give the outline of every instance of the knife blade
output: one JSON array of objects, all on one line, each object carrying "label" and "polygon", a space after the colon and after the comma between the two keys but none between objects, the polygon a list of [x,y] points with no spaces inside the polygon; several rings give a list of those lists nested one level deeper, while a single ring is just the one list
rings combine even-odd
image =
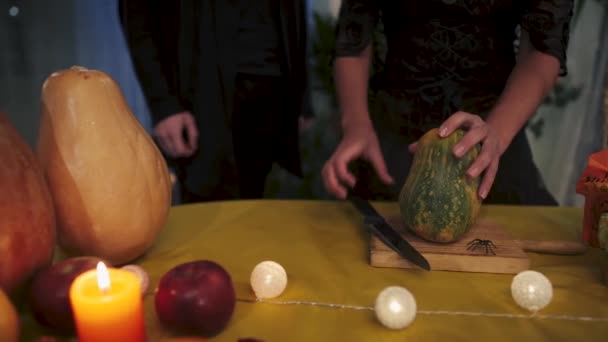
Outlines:
[{"label": "knife blade", "polygon": [[386,222],[386,221],[369,202],[360,198],[353,196],[349,196],[348,199],[364,218],[364,223],[379,239],[405,259],[425,270],[430,271],[430,266],[427,260],[406,240]]}]

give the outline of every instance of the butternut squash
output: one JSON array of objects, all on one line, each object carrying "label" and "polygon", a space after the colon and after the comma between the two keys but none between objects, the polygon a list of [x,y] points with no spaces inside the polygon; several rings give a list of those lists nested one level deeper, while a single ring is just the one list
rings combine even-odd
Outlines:
[{"label": "butternut squash", "polygon": [[42,112],[38,143],[38,153],[53,195],[57,215],[59,244],[68,255],[93,255],[107,260],[116,265],[121,265],[141,256],[153,243],[166,222],[171,202],[171,186],[167,165],[154,142],[130,110],[118,85],[110,76],[103,72],[75,66],[52,74],[44,82],[42,89]]}]

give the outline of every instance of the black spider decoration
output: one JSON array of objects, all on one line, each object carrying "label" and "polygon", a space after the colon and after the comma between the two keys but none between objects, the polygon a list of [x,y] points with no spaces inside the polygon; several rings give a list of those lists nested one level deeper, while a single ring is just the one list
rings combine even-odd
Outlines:
[{"label": "black spider decoration", "polygon": [[490,240],[474,239],[467,244],[467,250],[474,250],[478,248],[478,247],[482,247],[485,248],[485,254],[488,255],[491,253],[492,255],[496,255],[496,254],[494,250],[495,249],[499,248]]}]

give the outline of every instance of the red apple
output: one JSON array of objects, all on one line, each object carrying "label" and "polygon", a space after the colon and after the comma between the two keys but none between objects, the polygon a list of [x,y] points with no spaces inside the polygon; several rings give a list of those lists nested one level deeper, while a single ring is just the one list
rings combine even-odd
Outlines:
[{"label": "red apple", "polygon": [[109,266],[107,262],[99,258],[90,256],[82,256],[65,259],[54,264],[42,270],[35,275],[31,286],[29,300],[30,309],[37,322],[46,327],[62,333],[70,333],[74,331],[75,327],[73,320],[73,315],[69,298],[69,289],[73,281],[77,276],[86,271],[96,268],[98,262],[103,261]]},{"label": "red apple", "polygon": [[190,333],[206,336],[216,335],[223,330],[228,323],[233,313],[236,302],[236,295],[230,274],[221,266],[214,262],[206,260],[198,260],[176,266],[163,275],[159,282],[155,297],[155,306],[158,318],[165,326],[177,332]]}]

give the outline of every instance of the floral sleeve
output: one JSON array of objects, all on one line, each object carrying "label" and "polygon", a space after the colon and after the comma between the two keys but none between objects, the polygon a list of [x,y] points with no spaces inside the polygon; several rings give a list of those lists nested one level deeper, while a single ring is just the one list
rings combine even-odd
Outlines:
[{"label": "floral sleeve", "polygon": [[343,0],[341,6],[336,31],[336,57],[358,56],[372,40],[373,32],[378,21],[379,11],[374,0]]},{"label": "floral sleeve", "polygon": [[567,75],[566,58],[566,52],[569,40],[570,28],[570,24],[573,13],[574,0],[531,0],[529,6],[523,15],[521,23],[522,28],[528,32],[532,46],[539,51],[556,57],[560,63],[560,76]]}]

